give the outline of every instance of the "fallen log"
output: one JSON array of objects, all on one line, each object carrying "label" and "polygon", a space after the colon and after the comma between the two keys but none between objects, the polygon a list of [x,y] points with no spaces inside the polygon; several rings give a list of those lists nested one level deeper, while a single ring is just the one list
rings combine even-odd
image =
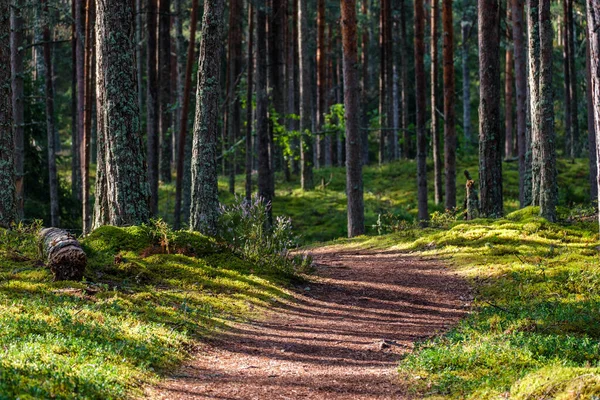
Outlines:
[{"label": "fallen log", "polygon": [[70,280],[81,281],[83,277],[84,272],[87,262],[87,257],[80,244],[75,237],[66,231],[58,228],[46,228],[41,230],[39,236],[40,250],[47,260],[47,264],[54,276],[54,281]]}]

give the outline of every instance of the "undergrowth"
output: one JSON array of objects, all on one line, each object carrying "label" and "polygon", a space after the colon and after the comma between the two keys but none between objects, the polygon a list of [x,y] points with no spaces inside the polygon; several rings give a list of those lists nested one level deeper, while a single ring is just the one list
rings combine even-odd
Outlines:
[{"label": "undergrowth", "polygon": [[37,250],[36,235],[39,226],[0,230],[0,347],[2,351],[0,362],[0,398],[38,399],[43,398],[78,398],[101,399],[122,398],[141,393],[143,383],[152,381],[159,373],[172,369],[184,358],[197,338],[223,328],[228,321],[247,318],[258,309],[286,296],[283,286],[289,278],[250,260],[241,257],[228,248],[205,236],[185,231],[172,232],[159,221],[149,226],[122,228],[108,226],[100,228],[84,239],[82,244],[89,258],[84,282],[52,282],[51,273],[45,268]]},{"label": "undergrowth", "polygon": [[421,229],[410,226],[390,235],[339,241],[339,244],[377,249],[392,248],[436,257],[451,265],[471,280],[474,288],[474,307],[470,316],[445,335],[418,344],[415,351],[404,359],[399,366],[400,376],[417,395],[428,397],[487,399],[506,397],[517,399],[591,399],[600,397],[600,278],[597,222],[586,215],[576,219],[568,209],[561,210],[562,217],[569,220],[560,224],[550,223],[538,216],[539,209],[530,207],[510,214],[505,219],[495,220],[455,221],[442,228]]}]

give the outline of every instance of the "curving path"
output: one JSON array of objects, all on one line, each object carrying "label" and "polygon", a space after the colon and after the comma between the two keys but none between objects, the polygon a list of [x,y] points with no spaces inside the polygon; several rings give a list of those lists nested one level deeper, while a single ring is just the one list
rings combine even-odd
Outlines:
[{"label": "curving path", "polygon": [[165,381],[148,396],[161,399],[326,399],[386,399],[407,398],[394,370],[403,354],[411,350],[414,342],[445,330],[467,314],[469,291],[464,281],[434,260],[416,257],[397,252],[339,251],[332,247],[313,250],[317,268],[317,279],[296,289],[293,300],[270,310],[264,320],[236,326],[200,348],[197,357],[188,362],[177,374]]}]

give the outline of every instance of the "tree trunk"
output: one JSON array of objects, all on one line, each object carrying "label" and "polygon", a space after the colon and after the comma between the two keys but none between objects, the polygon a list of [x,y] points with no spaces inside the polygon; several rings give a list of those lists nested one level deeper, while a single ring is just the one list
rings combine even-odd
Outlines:
[{"label": "tree trunk", "polygon": [[98,164],[102,170],[97,176],[96,195],[96,228],[100,222],[118,226],[137,225],[149,221],[149,192],[142,143],[140,116],[138,108],[137,78],[135,72],[135,49],[132,4],[131,0],[103,0],[97,2],[96,19],[96,45],[98,124]]},{"label": "tree trunk", "polygon": [[[505,63],[505,149],[504,153],[507,160],[514,156],[513,120],[513,102],[514,80],[514,68],[512,40],[511,31],[507,25]],[[507,7],[507,24],[511,24],[512,18],[512,11],[510,7]]]},{"label": "tree trunk", "polygon": [[532,145],[531,154],[532,169],[531,173],[532,191],[531,203],[535,206],[540,206],[540,191],[541,169],[540,161],[542,160],[540,142],[541,108],[539,88],[540,64],[540,44],[539,11],[540,0],[528,0],[528,14],[527,12],[528,26],[529,58],[529,84],[531,131],[531,141]]},{"label": "tree trunk", "polygon": [[270,143],[268,113],[267,80],[267,35],[266,30],[267,16],[264,4],[257,7],[257,34],[256,38],[257,48],[256,94],[256,125],[258,145],[258,195],[266,202],[272,201],[271,192],[271,185],[272,163],[270,159]]},{"label": "tree trunk", "polygon": [[[83,106],[83,127],[81,141],[81,154],[80,159],[81,163],[82,191],[82,226],[84,235],[90,232],[92,224],[92,214],[90,202],[90,185],[89,172],[91,148],[92,128],[92,117],[94,81],[93,66],[94,55],[93,44],[93,26],[94,0],[86,0],[85,19],[85,42],[83,72],[84,99]],[[99,177],[95,176],[98,182]]]},{"label": "tree trunk", "polygon": [[461,47],[462,71],[463,116],[463,125],[464,149],[470,149],[473,144],[473,139],[471,129],[471,102],[470,89],[471,83],[469,61],[469,44],[470,34],[472,27],[472,23],[467,19],[466,12],[465,17],[461,23],[462,46]]},{"label": "tree trunk", "polygon": [[316,71],[317,87],[317,125],[316,148],[317,156],[316,169],[325,166],[325,136],[319,132],[323,131],[324,117],[326,113],[325,74],[326,73],[325,66],[325,0],[317,0],[317,46],[316,61],[317,67]]},{"label": "tree trunk", "polygon": [[[439,22],[439,0],[432,0],[431,19],[431,112],[431,129],[433,153],[434,173],[434,200],[435,204],[439,204],[443,202],[442,179],[441,143],[440,145],[438,108],[439,72],[438,63],[439,65],[438,48]],[[445,35],[444,37],[444,46],[445,44]]]},{"label": "tree trunk", "polygon": [[531,203],[531,177],[526,175],[528,174],[527,160],[530,149],[528,145],[527,134],[527,84],[526,51],[524,41],[524,29],[523,24],[524,4],[524,0],[512,0],[512,21],[514,52],[514,68],[516,84],[516,130],[519,164],[519,198],[521,209]]},{"label": "tree trunk", "polygon": [[[277,114],[278,118],[277,122],[280,126],[284,126],[285,100],[285,68],[284,47],[285,41],[284,30],[285,0],[272,0],[272,9],[269,15],[269,30],[267,39],[268,43],[267,47],[270,54],[270,70],[271,94],[272,106]],[[276,166],[279,168],[284,167],[283,162],[283,151],[279,143],[275,143],[275,133],[273,129],[273,124],[269,122],[269,131],[270,163],[271,161],[270,173],[268,177],[269,183],[270,199],[274,197],[275,188],[274,177],[274,173]]]},{"label": "tree trunk", "polygon": [[0,43],[0,184],[2,188],[0,192],[0,226],[8,228],[16,221],[17,213],[15,182],[14,153],[12,104],[11,89],[11,54],[10,41],[5,39],[9,37],[11,31],[10,16],[10,0],[0,0],[0,37],[4,38]]},{"label": "tree trunk", "polygon": [[67,280],[78,281],[82,281],[87,261],[87,257],[80,244],[75,237],[64,230],[57,228],[45,228],[40,231],[39,238],[39,244],[43,254],[46,258],[47,265],[53,273],[54,281],[62,281]]},{"label": "tree trunk", "polygon": [[598,201],[598,186],[597,184],[598,176],[596,146],[596,137],[594,117],[593,90],[593,83],[591,75],[591,68],[589,31],[586,28],[586,75],[587,85],[586,89],[587,111],[588,140],[590,173],[589,175],[590,183],[590,193],[591,203],[597,205]]},{"label": "tree trunk", "polygon": [[303,190],[310,190],[314,187],[313,178],[313,148],[311,128],[311,119],[310,56],[307,38],[309,30],[308,19],[308,8],[305,0],[296,0],[298,3],[298,10],[299,14],[298,21],[298,49],[300,65],[299,75],[300,107],[301,156],[301,186]]},{"label": "tree trunk", "polygon": [[480,178],[480,208],[483,216],[497,218],[503,215],[502,170],[502,143],[500,131],[500,60],[499,56],[500,34],[500,0],[491,0],[478,3],[479,61],[480,83],[480,106],[479,110],[480,128],[479,158]]},{"label": "tree trunk", "polygon": [[[11,29],[10,46],[11,52],[10,59],[12,75],[11,87],[12,89],[12,109],[14,124],[14,154],[15,176],[17,217],[21,221],[24,215],[24,133],[24,35],[23,0],[17,0],[10,10],[10,21]],[[0,64],[4,64],[8,60],[1,60]],[[3,223],[2,218],[0,218],[0,227]],[[0,156],[0,159],[5,159]],[[5,185],[4,188],[9,187]]]},{"label": "tree trunk", "polygon": [[254,8],[251,3],[248,6],[248,40],[247,70],[246,125],[246,138],[245,149],[246,153],[245,162],[245,173],[246,177],[245,184],[245,194],[247,201],[251,201],[253,187],[252,180],[252,172],[253,150],[252,142],[253,120],[253,108],[252,104],[253,98],[254,59]]},{"label": "tree trunk", "polygon": [[[71,86],[71,196],[74,201],[81,202],[81,183],[80,174],[81,170],[80,159],[80,146],[79,142],[80,138],[80,130],[79,116],[83,114],[78,112],[78,86],[77,82],[78,74],[78,67],[77,48],[79,43],[81,43],[81,37],[78,37],[76,20],[79,19],[79,23],[81,23],[80,15],[78,15],[80,1],[74,0],[71,3],[72,22],[71,20],[71,75],[72,79]],[[77,218],[79,209],[72,208],[71,215],[73,219]],[[11,35],[16,34],[15,29],[23,29],[20,27],[11,27]],[[19,57],[19,50],[11,55]],[[12,7],[11,10],[11,16],[16,11]],[[15,149],[17,146],[16,133],[15,135]],[[14,51],[12,45],[10,51]],[[15,109],[13,109],[14,115],[16,115]]]},{"label": "tree trunk", "polygon": [[573,10],[573,0],[567,0],[567,9],[568,23],[567,28],[569,31],[569,62],[571,102],[571,111],[572,145],[572,158],[579,157],[581,152],[581,148],[578,118],[578,97],[577,90],[578,84],[577,79],[578,79],[576,67],[576,53]]},{"label": "tree trunk", "polygon": [[172,113],[171,109],[172,101],[171,76],[172,72],[171,67],[171,38],[170,31],[171,25],[170,0],[160,0],[159,7],[159,45],[158,60],[159,106],[160,150],[160,178],[163,183],[171,183],[172,141]]},{"label": "tree trunk", "polygon": [[138,107],[141,114],[143,110],[143,81],[142,58],[142,31],[143,27],[142,18],[142,0],[135,0],[136,7],[135,24],[136,55],[136,67],[138,90]]},{"label": "tree trunk", "polygon": [[150,187],[151,215],[158,215],[159,159],[159,111],[158,94],[157,71],[157,0],[148,0],[148,5],[146,11],[147,39],[146,70],[146,84],[147,94],[146,98],[147,110],[146,114],[147,120],[147,143],[148,179]]},{"label": "tree trunk", "polygon": [[427,151],[426,144],[427,142],[425,122],[426,118],[426,100],[425,96],[426,88],[424,60],[425,48],[424,38],[425,22],[423,0],[415,0],[415,50],[414,48],[415,60],[416,100],[417,124],[416,123],[417,138],[417,177],[418,199],[418,220],[423,221],[428,220],[427,177],[427,166],[426,161]]},{"label": "tree trunk", "polygon": [[554,107],[553,100],[552,77],[553,32],[550,0],[540,0],[539,11],[540,37],[540,103],[541,111],[540,142],[542,159],[539,164],[541,165],[540,200],[540,215],[550,221],[556,221],[556,207],[558,203],[558,196],[555,137],[554,124]]},{"label": "tree trunk", "polygon": [[452,0],[443,0],[443,58],[444,104],[444,156],[446,184],[445,190],[446,194],[445,209],[452,210],[456,208],[456,149],[457,145],[455,125],[455,106],[454,102],[455,96],[454,56],[453,37]]},{"label": "tree trunk", "polygon": [[[242,44],[242,4],[240,0],[230,0],[229,18],[228,69],[228,91],[227,95],[228,115],[228,141],[231,147],[236,143],[240,134],[241,115],[240,110],[241,104],[238,92],[238,83],[242,70],[241,62]],[[230,193],[235,194],[235,174],[236,156],[237,152],[235,147],[228,156],[228,181]]]},{"label": "tree trunk", "polygon": [[42,38],[43,42],[45,81],[46,128],[47,132],[48,169],[49,173],[50,205],[50,219],[51,225],[56,227],[60,225],[59,216],[58,176],[56,162],[56,139],[54,119],[54,91],[52,61],[50,44],[51,38],[49,23],[49,14],[47,0],[41,0],[43,11],[43,20],[44,18]]},{"label": "tree trunk", "polygon": [[[292,20],[294,15],[290,13],[289,7],[286,6],[286,30],[285,28],[286,36],[285,38],[286,42],[286,91],[287,95],[286,104],[286,128],[290,133],[298,130],[297,120],[291,116],[298,114],[296,99],[296,83],[297,79],[296,70],[296,57],[297,51],[296,40],[297,36],[292,33],[295,29],[295,24],[289,24],[290,16]],[[299,142],[296,137],[292,137],[290,143],[291,156],[289,158],[289,163],[291,167],[291,173],[296,175],[299,171],[299,165],[296,160],[297,155],[299,148]]]},{"label": "tree trunk", "polygon": [[403,158],[408,159],[411,155],[413,151],[411,136],[410,132],[408,130],[409,123],[408,108],[409,99],[408,92],[408,70],[409,66],[408,57],[408,40],[406,22],[406,15],[408,11],[406,8],[406,0],[400,0],[400,32],[400,53],[401,62],[400,66],[401,70],[401,98],[402,118],[401,125],[403,141],[403,147],[402,152]]},{"label": "tree trunk", "polygon": [[368,108],[370,95],[369,72],[370,67],[369,60],[369,50],[370,34],[368,21],[370,17],[368,5],[369,0],[362,0],[361,5],[361,12],[364,23],[362,27],[361,62],[362,74],[361,85],[361,93],[362,103],[361,107],[362,113],[362,122],[364,129],[361,134],[362,146],[361,144],[363,165],[367,165],[369,162],[369,131],[368,129],[370,120],[369,122]]},{"label": "tree trunk", "polygon": [[185,83],[183,95],[183,101],[182,106],[178,145],[177,163],[176,192],[174,219],[174,225],[175,229],[179,229],[181,221],[184,169],[186,154],[186,140],[188,124],[188,118],[191,90],[192,92],[192,72],[195,54],[195,40],[197,23],[198,5],[198,0],[192,0],[192,7],[190,19],[190,38],[188,46],[185,76]]},{"label": "tree trunk", "polygon": [[570,32],[568,14],[568,0],[562,0],[564,28],[563,29],[563,55],[564,77],[564,104],[565,108],[564,112],[565,118],[564,122],[565,126],[565,154],[567,157],[574,158],[574,145],[572,113],[571,98],[572,93],[571,88],[570,52],[573,50],[570,47],[571,41],[569,37]]},{"label": "tree trunk", "polygon": [[[594,125],[596,137],[595,144],[595,149],[591,150],[596,152],[596,171],[600,170],[600,92],[600,4],[600,0],[587,0],[587,26],[589,38],[590,52],[590,72],[592,84],[592,97],[594,120]],[[600,193],[600,174],[597,174],[596,184]],[[599,212],[599,220],[600,218],[600,210]]]},{"label": "tree trunk", "polygon": [[222,34],[224,2],[219,0],[205,0],[201,37],[198,76],[198,81],[192,164],[192,195],[190,217],[190,228],[208,235],[216,235],[219,212],[217,170],[218,131],[220,83],[220,68],[222,52]]},{"label": "tree trunk", "polygon": [[364,234],[364,208],[361,151],[361,140],[359,126],[360,111],[359,95],[358,61],[357,54],[358,50],[357,39],[356,5],[354,0],[341,0],[341,21],[343,48],[344,82],[344,97],[346,124],[346,175],[348,218],[348,238]]}]

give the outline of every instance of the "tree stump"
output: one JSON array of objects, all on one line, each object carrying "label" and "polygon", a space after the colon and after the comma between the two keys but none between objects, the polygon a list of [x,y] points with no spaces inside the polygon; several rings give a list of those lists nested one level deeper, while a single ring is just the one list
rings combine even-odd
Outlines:
[{"label": "tree stump", "polygon": [[40,232],[39,237],[40,248],[42,253],[47,259],[47,264],[54,276],[54,281],[71,280],[79,281],[82,280],[87,261],[87,257],[80,244],[75,237],[66,231],[58,228],[45,228]]},{"label": "tree stump", "polygon": [[471,179],[469,172],[465,169],[464,173],[467,180],[466,185],[465,211],[465,220],[472,220],[479,217],[479,201],[478,194],[476,189],[474,180]]}]

